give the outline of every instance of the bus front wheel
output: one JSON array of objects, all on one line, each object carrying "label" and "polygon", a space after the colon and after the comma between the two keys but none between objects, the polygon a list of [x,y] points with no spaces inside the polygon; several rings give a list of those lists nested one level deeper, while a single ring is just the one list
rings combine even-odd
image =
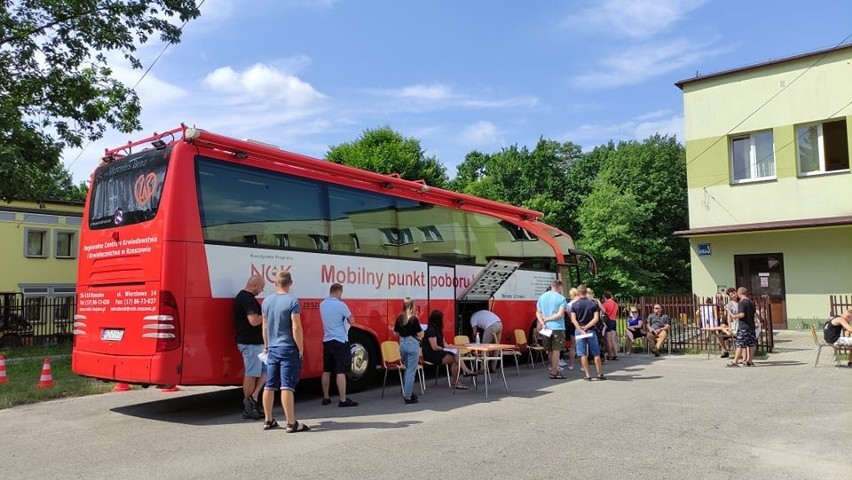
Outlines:
[{"label": "bus front wheel", "polygon": [[349,333],[350,343],[350,350],[352,359],[350,372],[347,379],[347,391],[351,392],[355,392],[363,390],[370,386],[375,376],[378,363],[378,354],[375,344],[370,336],[363,332],[354,330]]}]

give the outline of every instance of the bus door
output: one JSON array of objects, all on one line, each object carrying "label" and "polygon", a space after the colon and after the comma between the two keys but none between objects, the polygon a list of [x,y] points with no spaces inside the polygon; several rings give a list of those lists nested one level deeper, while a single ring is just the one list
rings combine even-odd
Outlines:
[{"label": "bus door", "polygon": [[[461,291],[457,298],[457,308],[456,331],[458,335],[466,335],[470,338],[471,331],[470,318],[477,311],[489,308],[489,302],[496,297],[498,290],[504,285],[520,266],[520,262],[510,260],[492,259],[473,279],[467,287]],[[504,331],[504,336],[508,333]]]}]

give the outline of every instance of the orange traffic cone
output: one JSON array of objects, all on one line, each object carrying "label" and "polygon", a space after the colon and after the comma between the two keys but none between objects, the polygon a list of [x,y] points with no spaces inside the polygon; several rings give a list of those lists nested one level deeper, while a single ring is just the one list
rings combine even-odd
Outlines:
[{"label": "orange traffic cone", "polygon": [[125,383],[120,382],[115,384],[114,388],[111,390],[114,392],[122,392],[131,391],[132,389],[130,385],[126,383]]},{"label": "orange traffic cone", "polygon": [[0,384],[6,383],[10,382],[9,381],[6,370],[5,363],[5,358],[1,353],[0,356]]},{"label": "orange traffic cone", "polygon": [[180,389],[175,385],[171,385],[161,389],[159,390],[163,393],[172,393],[180,391]]},{"label": "orange traffic cone", "polygon": [[40,379],[35,388],[51,388],[54,386],[54,382],[53,382],[49,358],[45,358]]}]

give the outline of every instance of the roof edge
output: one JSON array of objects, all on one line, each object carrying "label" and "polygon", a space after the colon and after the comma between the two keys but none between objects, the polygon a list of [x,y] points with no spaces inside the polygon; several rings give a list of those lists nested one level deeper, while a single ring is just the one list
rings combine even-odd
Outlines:
[{"label": "roof edge", "polygon": [[779,221],[705,227],[679,231],[675,231],[673,235],[681,237],[689,237],[703,235],[741,233],[745,233],[778,230],[784,230],[851,225],[852,225],[852,215],[845,216],[792,220]]}]

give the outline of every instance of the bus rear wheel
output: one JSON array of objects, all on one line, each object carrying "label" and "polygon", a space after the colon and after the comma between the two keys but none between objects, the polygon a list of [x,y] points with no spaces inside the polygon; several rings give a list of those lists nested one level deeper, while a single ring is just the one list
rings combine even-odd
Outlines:
[{"label": "bus rear wheel", "polygon": [[350,372],[347,379],[347,391],[351,392],[355,392],[363,390],[370,386],[374,380],[378,363],[378,353],[375,344],[370,336],[363,332],[354,330],[349,332],[351,359],[352,357]]}]

